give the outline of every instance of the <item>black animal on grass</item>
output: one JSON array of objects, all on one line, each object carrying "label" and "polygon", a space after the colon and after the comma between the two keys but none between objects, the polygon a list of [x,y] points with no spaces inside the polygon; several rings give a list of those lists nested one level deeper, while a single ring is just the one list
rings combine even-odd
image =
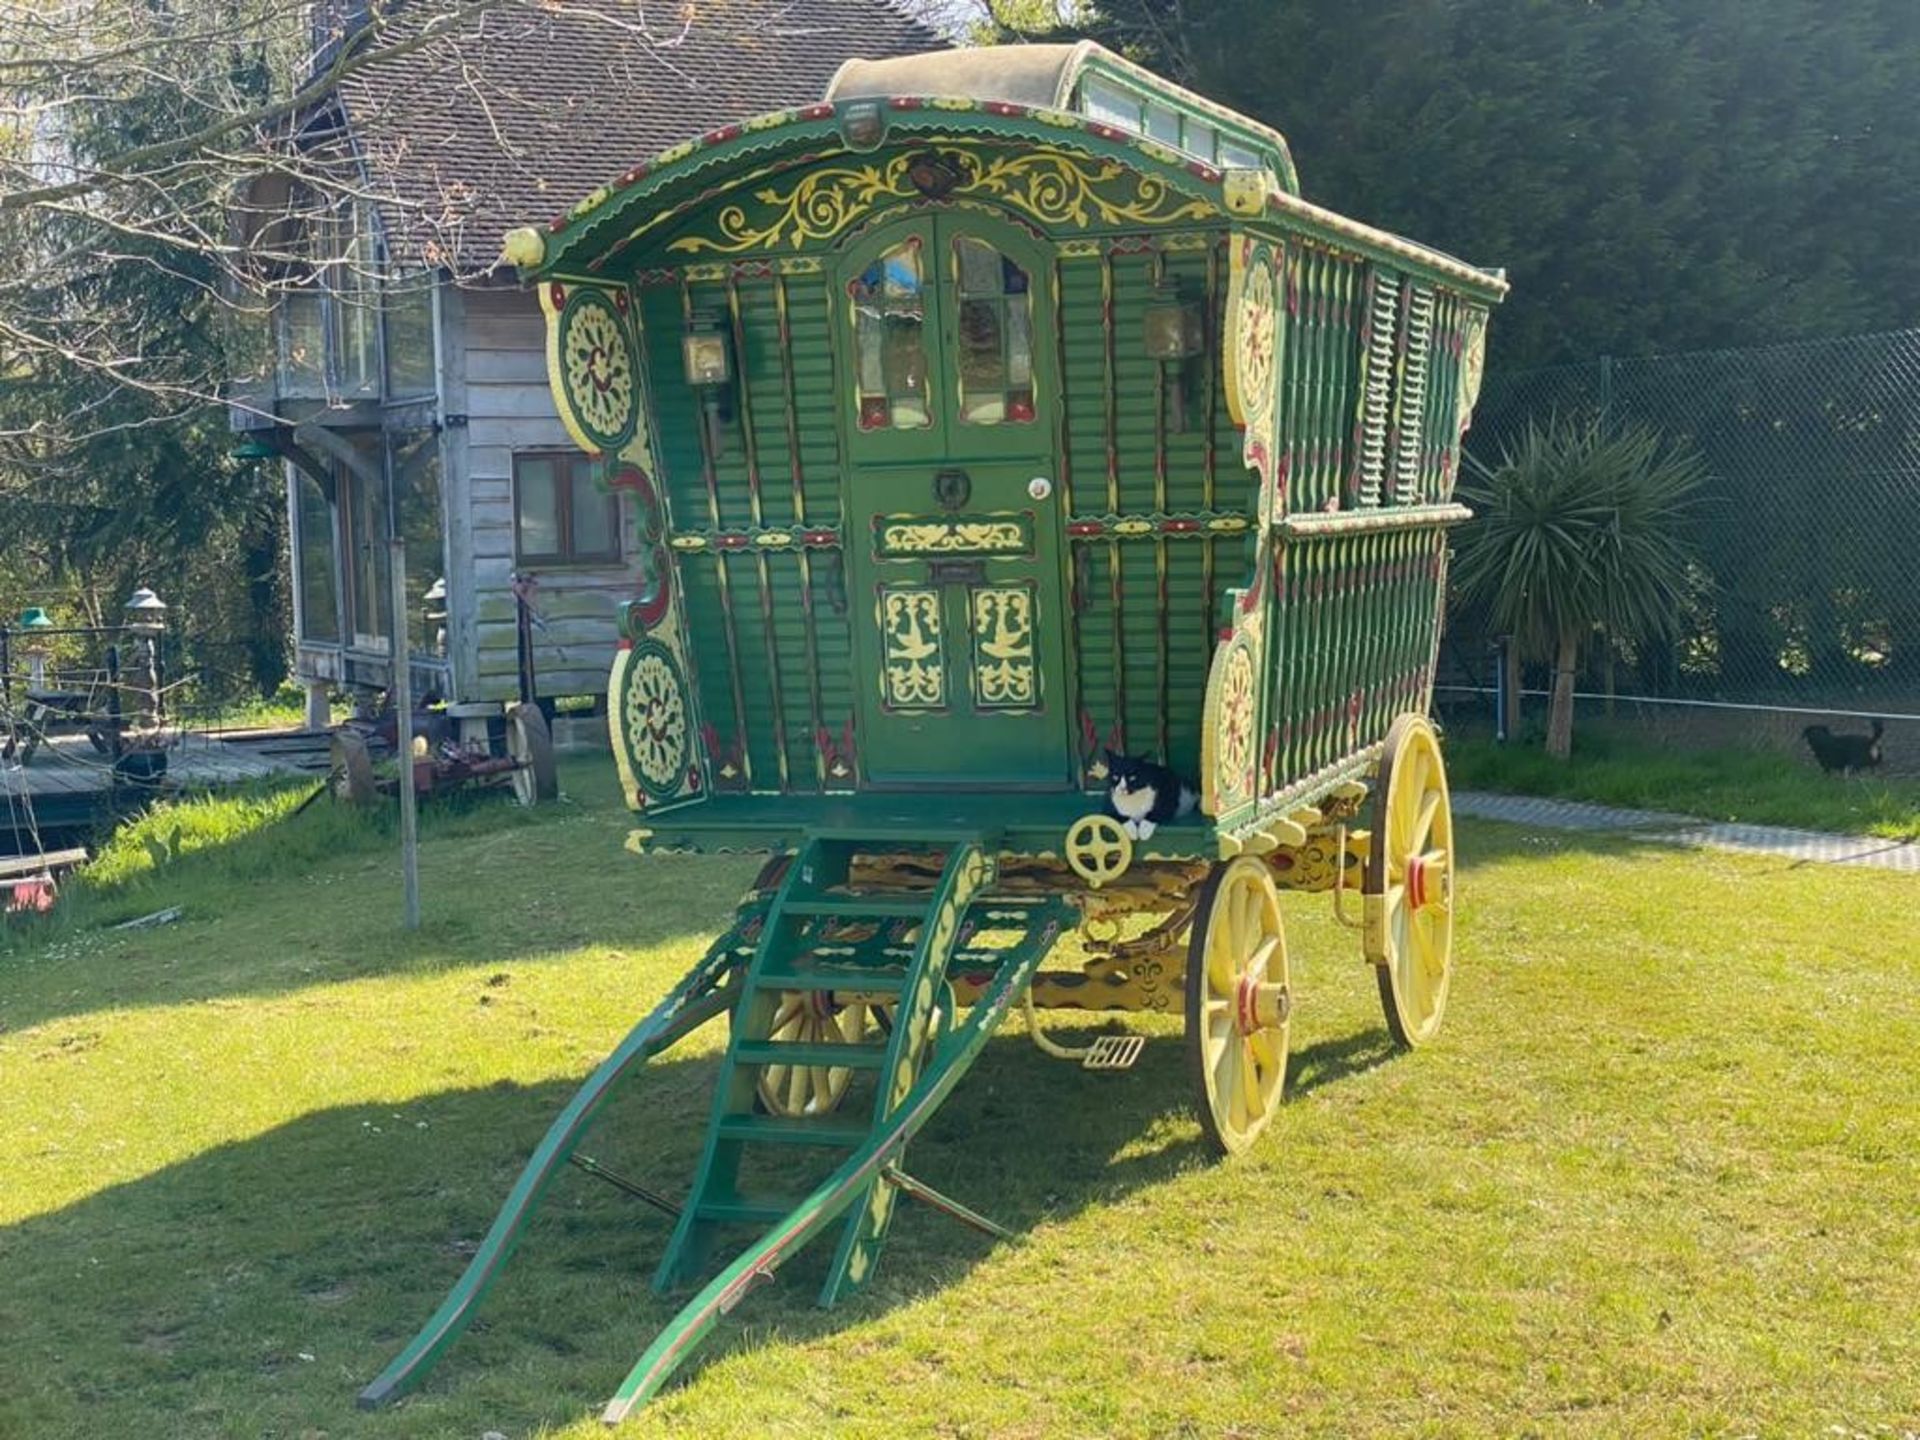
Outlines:
[{"label": "black animal on grass", "polygon": [[1885,724],[1877,719],[1872,722],[1870,735],[1836,734],[1824,725],[1808,725],[1803,731],[1803,736],[1823,771],[1830,774],[1837,772],[1847,774],[1879,766],[1884,758],[1882,740]]}]

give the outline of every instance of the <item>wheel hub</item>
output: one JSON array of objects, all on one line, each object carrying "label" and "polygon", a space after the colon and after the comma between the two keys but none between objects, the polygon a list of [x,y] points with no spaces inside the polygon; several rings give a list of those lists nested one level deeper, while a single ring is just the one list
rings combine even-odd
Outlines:
[{"label": "wheel hub", "polygon": [[1261,976],[1249,974],[1240,978],[1235,989],[1235,1026],[1243,1037],[1263,1030],[1275,1029],[1285,1024],[1290,1014],[1290,994],[1287,985],[1266,982]]},{"label": "wheel hub", "polygon": [[1406,873],[1406,894],[1409,910],[1418,911],[1433,902],[1444,904],[1450,900],[1450,875],[1443,862],[1437,864],[1430,856],[1415,856],[1408,861]]}]

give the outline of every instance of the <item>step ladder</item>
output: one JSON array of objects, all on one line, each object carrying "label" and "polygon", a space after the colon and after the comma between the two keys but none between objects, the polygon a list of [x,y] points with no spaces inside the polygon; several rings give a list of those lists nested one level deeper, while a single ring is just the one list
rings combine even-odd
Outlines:
[{"label": "step ladder", "polygon": [[[930,890],[857,890],[848,880],[855,853],[875,847],[873,836],[813,836],[805,843],[769,913],[734,1007],[730,1045],[720,1067],[707,1139],[692,1190],[653,1282],[662,1294],[690,1281],[709,1266],[719,1233],[727,1226],[764,1226],[789,1216],[804,1195],[755,1192],[743,1180],[743,1162],[754,1147],[799,1145],[851,1153],[896,1110],[927,1063],[930,1039],[953,1018],[946,968],[960,940],[965,914],[994,878],[995,864],[977,834],[915,836],[940,861],[940,874]],[[892,1023],[846,1042],[805,1043],[776,1039],[772,1032],[783,1003],[792,995],[871,997],[891,1004]],[[875,1079],[865,1117],[850,1116],[845,1105],[821,1115],[764,1114],[762,1071],[798,1068],[870,1074]],[[819,1301],[830,1306],[867,1279],[892,1215],[893,1187],[876,1178],[854,1196]]]},{"label": "step ladder", "polygon": [[[418,1383],[463,1330],[518,1241],[552,1177],[569,1162],[664,1210],[676,1203],[577,1152],[588,1127],[616,1082],[701,1025],[725,1013],[731,1024],[699,1166],[654,1281],[663,1290],[696,1281],[719,1255],[732,1254],[655,1338],[606,1406],[604,1419],[616,1423],[658,1391],[722,1318],[808,1244],[838,1227],[839,1237],[818,1300],[831,1306],[870,1277],[902,1192],[988,1233],[1003,1234],[992,1222],[911,1177],[901,1168],[907,1143],[931,1118],[1023,995],[1058,934],[1076,919],[1070,903],[1055,895],[992,895],[998,837],[980,833],[864,829],[810,833],[784,874],[747,896],[727,933],[596,1071],[552,1124],[455,1288],[416,1336],[359,1397],[363,1408],[386,1404]],[[773,1034],[783,1001],[795,995],[862,998],[890,1006],[890,1022],[845,1043],[796,1043]],[[768,1068],[808,1067],[871,1078],[871,1098],[802,1114],[770,1113],[755,1101]],[[855,855],[919,850],[939,867],[930,888],[861,888],[848,880]],[[787,1160],[833,1168],[809,1186],[761,1191],[746,1185],[749,1170],[780,1173]],[[947,972],[961,955],[977,995],[963,1018],[956,1016]]]}]

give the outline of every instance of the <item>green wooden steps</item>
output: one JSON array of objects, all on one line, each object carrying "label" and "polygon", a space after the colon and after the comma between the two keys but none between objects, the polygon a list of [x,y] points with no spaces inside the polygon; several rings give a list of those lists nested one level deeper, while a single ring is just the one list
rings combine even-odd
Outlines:
[{"label": "green wooden steps", "polygon": [[[818,1300],[830,1306],[870,1277],[904,1179],[896,1180],[908,1141],[931,1118],[1025,991],[1073,909],[1059,896],[992,896],[989,847],[964,834],[938,842],[943,858],[939,881],[925,897],[910,955],[900,963],[900,998],[891,1029],[868,1045],[776,1044],[763,1037],[784,977],[798,973],[785,950],[807,940],[809,894],[842,882],[856,841],[844,836],[809,840],[772,908],[734,1009],[734,1032],[717,1084],[713,1118],[698,1176],[655,1283],[671,1283],[704,1265],[717,1230],[765,1227],[695,1294],[654,1340],[605,1407],[603,1419],[616,1424],[659,1390],[724,1315],[811,1241],[837,1225],[840,1237]],[[761,1063],[848,1066],[857,1054],[879,1072],[880,1088],[863,1114],[848,1100],[833,1114],[796,1117],[757,1114],[752,1111],[753,1077]],[[836,1168],[790,1205],[738,1187],[740,1156],[755,1145],[790,1154],[796,1147],[845,1153]],[[989,926],[1004,943],[992,949],[969,948],[969,971],[989,975],[963,1019],[952,1014],[945,969],[974,926]]]},{"label": "green wooden steps", "polygon": [[[721,1236],[732,1236],[733,1258],[696,1293],[653,1341],[605,1408],[615,1422],[659,1390],[725,1314],[809,1242],[837,1226],[838,1240],[819,1299],[829,1306],[870,1276],[905,1178],[900,1167],[909,1140],[931,1118],[1020,998],[1073,909],[1059,897],[991,895],[999,836],[971,827],[917,831],[878,826],[873,836],[844,831],[807,837],[786,873],[747,896],[727,933],[589,1079],[548,1130],[461,1278],[431,1319],[359,1397],[364,1408],[386,1403],[415,1386],[462,1333],[541,1202],[550,1179],[565,1168],[615,1085],[678,1040],[726,1013],[732,1022],[701,1159],[654,1283],[662,1288],[699,1277]],[[856,1043],[782,1043],[770,1034],[782,998],[795,990],[862,995],[893,1004],[892,1019]],[[843,1104],[827,1114],[763,1114],[755,1108],[757,1080],[768,1065],[855,1071]],[[916,850],[938,876],[929,889],[860,895],[847,884],[855,854]],[[970,977],[987,976],[965,1017],[955,1016],[947,967],[964,952]],[[1002,944],[987,950],[968,942],[976,925],[994,931]],[[779,1177],[817,1174],[832,1166],[823,1179],[789,1183],[779,1195]]]},{"label": "green wooden steps", "polygon": [[[859,894],[848,882],[855,855],[877,844],[849,837],[814,837],[805,842],[771,908],[732,1012],[730,1044],[717,1078],[710,1126],[690,1197],[654,1278],[655,1289],[664,1292],[690,1280],[708,1266],[718,1225],[778,1220],[765,1212],[779,1201],[742,1191],[741,1175],[748,1148],[765,1144],[790,1145],[811,1127],[842,1132],[853,1115],[793,1116],[779,1132],[753,1124],[760,1072],[767,1066],[817,1066],[878,1073],[862,1137],[887,1118],[926,1062],[929,1036],[952,1015],[945,966],[960,940],[963,913],[993,877],[993,862],[977,833],[923,833],[912,839],[942,869],[931,890]],[[783,1042],[771,1037],[783,1000],[794,993],[887,996],[895,1006],[891,1025],[862,1041],[834,1044]],[[867,1276],[891,1218],[891,1190],[869,1180],[854,1202],[821,1299],[828,1305]],[[857,921],[879,921],[879,928],[849,944],[838,928]]]}]

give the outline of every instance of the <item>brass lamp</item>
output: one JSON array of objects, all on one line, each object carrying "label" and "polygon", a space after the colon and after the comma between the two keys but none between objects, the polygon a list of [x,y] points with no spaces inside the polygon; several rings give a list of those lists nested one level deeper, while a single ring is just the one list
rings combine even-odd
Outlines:
[{"label": "brass lamp", "polygon": [[1175,287],[1162,286],[1145,310],[1143,332],[1145,349],[1149,357],[1161,363],[1162,386],[1168,400],[1170,428],[1181,433],[1187,429],[1187,395],[1192,360],[1204,349],[1204,333],[1200,305],[1181,297]]}]

